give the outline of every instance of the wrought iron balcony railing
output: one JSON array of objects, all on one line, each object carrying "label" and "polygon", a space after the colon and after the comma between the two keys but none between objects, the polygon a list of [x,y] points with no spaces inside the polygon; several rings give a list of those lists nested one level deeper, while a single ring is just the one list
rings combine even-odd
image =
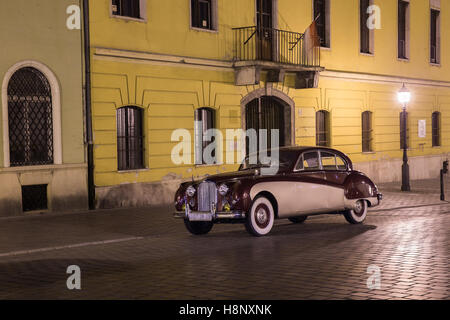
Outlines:
[{"label": "wrought iron balcony railing", "polygon": [[320,48],[308,46],[305,40],[304,34],[288,31],[280,30],[272,28],[262,28],[251,26],[247,27],[233,28],[234,38],[234,59],[237,61],[267,61],[285,64],[308,67],[320,67]]}]

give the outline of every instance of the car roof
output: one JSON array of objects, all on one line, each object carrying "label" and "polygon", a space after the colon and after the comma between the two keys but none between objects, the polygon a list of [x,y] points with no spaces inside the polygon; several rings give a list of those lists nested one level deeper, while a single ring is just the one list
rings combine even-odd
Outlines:
[{"label": "car roof", "polygon": [[344,153],[338,150],[331,148],[327,147],[315,146],[287,146],[283,147],[280,147],[278,151],[283,152],[295,153],[298,155],[303,152],[308,151],[316,150],[327,151],[337,154],[345,158],[352,169],[353,165],[351,159]]}]

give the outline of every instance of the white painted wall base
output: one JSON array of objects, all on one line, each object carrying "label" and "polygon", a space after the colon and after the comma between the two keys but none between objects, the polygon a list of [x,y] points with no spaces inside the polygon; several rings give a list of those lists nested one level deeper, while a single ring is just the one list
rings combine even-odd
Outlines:
[{"label": "white painted wall base", "polygon": [[[397,182],[401,181],[401,177],[402,159],[392,159],[390,160],[380,160],[362,163],[354,163],[354,169],[364,172],[367,175],[376,183],[391,182]],[[433,155],[425,156],[409,157],[410,176],[410,180],[428,179],[435,178],[439,178],[440,170],[442,167],[442,162],[450,158],[450,154],[443,154],[439,155]]]},{"label": "white painted wall base", "polygon": [[48,184],[47,193],[48,211],[60,212],[78,210],[85,210],[88,208],[87,177],[87,168],[85,164],[78,164],[76,165],[58,165],[23,167],[0,168],[0,216],[11,216],[23,214],[22,205],[22,186],[27,185],[31,185]]}]

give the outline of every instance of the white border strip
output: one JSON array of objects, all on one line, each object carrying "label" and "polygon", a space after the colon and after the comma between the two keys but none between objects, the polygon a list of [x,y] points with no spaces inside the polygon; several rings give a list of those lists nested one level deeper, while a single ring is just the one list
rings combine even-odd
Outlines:
[{"label": "white border strip", "polygon": [[88,242],[70,245],[63,246],[59,246],[43,248],[27,250],[9,252],[0,254],[0,258],[2,257],[6,257],[39,253],[58,250],[64,249],[68,249],[84,247],[99,245],[117,243],[145,239],[142,237],[131,237],[127,238],[108,240],[92,242]]}]

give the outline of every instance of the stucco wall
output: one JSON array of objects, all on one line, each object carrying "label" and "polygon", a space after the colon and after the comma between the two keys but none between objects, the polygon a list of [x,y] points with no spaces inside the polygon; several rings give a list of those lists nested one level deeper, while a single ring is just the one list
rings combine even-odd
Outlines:
[{"label": "stucco wall", "polygon": [[[70,5],[81,5],[81,0],[17,0],[15,1],[2,1],[0,37],[1,46],[0,53],[0,82],[5,82],[0,103],[0,133],[4,134],[0,142],[0,216],[22,214],[22,200],[21,189],[23,185],[48,184],[48,202],[50,211],[58,211],[87,209],[87,188],[84,143],[83,90],[83,77],[82,34],[80,29],[69,30],[65,24],[69,15],[65,12]],[[13,66],[22,65],[23,62],[40,70],[47,69],[54,77],[48,79],[52,87],[53,111],[59,99],[58,118],[53,114],[53,124],[61,128],[61,134],[54,141],[54,157],[56,165],[8,168],[5,159],[4,140],[9,141],[3,126],[7,119],[2,114],[8,114],[7,103],[7,94],[8,78],[14,70]],[[61,144],[56,143],[60,138]],[[6,152],[10,152],[6,146]]]},{"label": "stucco wall", "polygon": [[48,204],[48,210],[40,210],[40,212],[58,212],[82,210],[87,208],[87,195],[86,188],[87,182],[86,169],[86,165],[64,165],[60,166],[41,166],[33,168],[20,168],[0,169],[0,207],[0,216],[10,216],[22,214],[22,185],[34,185],[47,184]]}]

